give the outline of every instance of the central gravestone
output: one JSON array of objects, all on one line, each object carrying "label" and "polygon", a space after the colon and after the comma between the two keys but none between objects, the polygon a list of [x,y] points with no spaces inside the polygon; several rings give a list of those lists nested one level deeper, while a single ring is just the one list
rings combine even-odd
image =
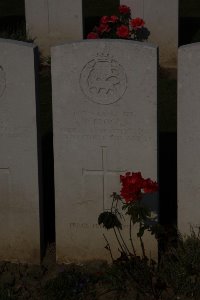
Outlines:
[{"label": "central gravestone", "polygon": [[[98,216],[102,211],[110,209],[112,199],[109,196],[114,192],[120,192],[120,175],[129,170],[135,172],[141,171],[144,177],[150,177],[155,180],[157,176],[157,111],[156,107],[157,93],[157,48],[148,44],[125,41],[101,40],[103,41],[85,41],[77,43],[70,43],[52,48],[52,78],[53,100],[54,143],[55,178],[57,255],[58,262],[81,261],[95,259],[109,259],[109,253],[104,249],[105,243],[102,234],[105,233],[114,249],[114,238],[111,233],[99,227],[97,223]],[[157,252],[157,245],[150,235],[146,235],[145,240],[148,244],[149,253],[155,257]]]}]

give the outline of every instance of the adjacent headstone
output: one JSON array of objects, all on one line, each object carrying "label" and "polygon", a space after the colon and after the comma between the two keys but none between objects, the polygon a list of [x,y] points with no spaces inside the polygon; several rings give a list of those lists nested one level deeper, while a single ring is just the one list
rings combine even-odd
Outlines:
[{"label": "adjacent headstone", "polygon": [[199,76],[200,72],[200,43],[183,46],[179,48],[178,63],[178,228],[183,233],[190,233],[190,226],[200,226],[199,202],[200,200],[200,162],[199,158],[200,148],[200,118],[199,114],[200,108],[200,103],[199,99],[200,91],[200,80]]},{"label": "adjacent headstone", "polygon": [[50,46],[69,40],[70,41],[79,40],[83,38],[82,11],[82,1],[80,0],[76,1],[72,0],[33,0],[25,0],[26,24],[27,30],[27,34],[34,38],[36,43],[40,48],[43,55],[50,55]]},{"label": "adjacent headstone", "polygon": [[[52,77],[53,99],[54,151],[55,177],[56,229],[57,258],[59,262],[81,261],[95,259],[109,259],[109,254],[105,248],[105,241],[102,236],[104,232],[114,249],[114,236],[97,225],[98,216],[101,212],[110,208],[111,204],[110,195],[114,192],[119,192],[120,186],[120,175],[127,171],[141,171],[144,177],[150,177],[156,181],[157,174],[157,48],[149,44],[119,40],[102,40],[100,41],[85,41],[77,43],[69,43],[52,48]],[[157,245],[151,235],[145,235],[145,242],[152,257],[156,257]]]},{"label": "adjacent headstone", "polygon": [[120,1],[121,4],[128,5],[131,9],[133,17],[140,17],[145,20],[145,24],[150,31],[151,34],[149,38],[149,41],[159,45],[160,63],[163,67],[173,68],[176,67],[177,62],[178,40],[178,32],[179,10],[179,1],[177,0],[121,0]]},{"label": "adjacent headstone", "polygon": [[0,39],[0,261],[4,260],[33,263],[39,263],[41,250],[40,236],[40,221],[39,184],[38,159],[36,109],[36,94],[35,71],[37,48],[31,44],[8,40]]},{"label": "adjacent headstone", "polygon": [[[50,47],[66,41],[74,41],[81,40],[83,36],[82,4],[82,0],[75,1],[71,0],[66,1],[64,0],[25,0],[26,14],[27,32],[35,41],[38,44],[43,55],[49,55]],[[145,21],[147,26],[151,33],[149,41],[159,45],[160,51],[160,64],[165,67],[172,68],[176,67],[177,60],[178,38],[178,14],[179,10],[178,5],[178,0],[121,0],[120,3],[130,6],[134,17],[142,17]]]}]

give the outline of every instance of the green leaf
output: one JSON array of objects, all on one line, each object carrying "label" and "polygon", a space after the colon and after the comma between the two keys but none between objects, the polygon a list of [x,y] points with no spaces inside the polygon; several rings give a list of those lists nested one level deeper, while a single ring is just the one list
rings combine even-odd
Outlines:
[{"label": "green leaf", "polygon": [[129,206],[129,204],[125,203],[122,205],[122,210],[126,210]]},{"label": "green leaf", "polygon": [[127,209],[127,210],[126,214],[130,216],[133,223],[134,224],[138,222],[139,220],[139,218],[138,207],[134,205],[129,206],[131,205],[129,205]]},{"label": "green leaf", "polygon": [[141,228],[140,226],[139,232],[137,234],[138,237],[142,237],[144,233],[145,228],[143,225]]},{"label": "green leaf", "polygon": [[151,213],[147,207],[139,205],[138,207],[137,205],[137,209],[139,217],[140,220],[143,221],[147,220],[149,216],[150,218],[151,214]]},{"label": "green leaf", "polygon": [[102,224],[106,229],[110,229],[115,227],[121,229],[122,229],[122,225],[120,221],[119,220],[116,215],[111,212],[106,211],[106,212],[101,213],[98,218],[98,224],[100,225]]},{"label": "green leaf", "polygon": [[132,223],[134,224],[138,222],[139,222],[138,214],[137,211],[132,211],[131,216]]}]

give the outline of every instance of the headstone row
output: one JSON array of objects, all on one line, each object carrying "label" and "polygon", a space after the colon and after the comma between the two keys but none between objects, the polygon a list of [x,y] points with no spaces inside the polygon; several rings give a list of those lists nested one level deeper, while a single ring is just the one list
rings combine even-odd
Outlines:
[{"label": "headstone row", "polygon": [[[108,259],[109,255],[104,248],[105,244],[102,234],[104,230],[97,225],[98,216],[101,212],[110,208],[110,193],[119,191],[119,176],[126,171],[141,171],[144,177],[150,177],[155,180],[157,176],[157,62],[157,48],[148,44],[135,42],[106,40],[108,41],[89,41],[65,44],[52,49],[53,124],[54,128],[55,195],[56,209],[56,233],[57,255],[58,261],[78,261],[92,259]],[[36,106],[37,99],[35,78],[36,48],[29,44],[0,40],[0,103],[1,109],[0,146],[0,192],[1,198],[0,223],[0,259],[25,261],[38,263],[40,259],[42,234],[42,199],[40,194],[38,156],[37,116]],[[145,238],[152,256],[156,255],[157,249],[155,242],[148,234]],[[111,234],[111,244],[113,238]]]},{"label": "headstone row", "polygon": [[[98,214],[109,209],[111,203],[110,196],[111,192],[120,192],[119,176],[127,171],[142,172],[143,176],[157,180],[157,48],[149,44],[126,41],[103,40],[69,43],[52,48],[52,73],[55,186],[57,261],[68,262],[95,259],[109,259],[109,253],[104,249],[105,243],[102,234],[106,232],[97,224]],[[37,48],[33,45],[1,39],[0,44],[0,206],[0,260],[15,260],[23,262],[39,263],[43,247],[42,196],[40,170],[40,149],[37,120],[37,112],[38,100],[36,80]],[[179,48],[178,104],[178,221],[181,232],[188,233],[190,225],[199,225],[199,191],[200,184],[198,151],[199,151],[199,76],[199,44]],[[154,258],[157,254],[157,246],[155,240],[149,235],[145,235],[145,241],[148,246],[149,255]],[[114,246],[113,234],[108,234],[108,238]],[[125,226],[124,233],[128,234]]]},{"label": "headstone row", "polygon": [[134,15],[144,19],[145,23],[150,32],[149,41],[159,46],[159,56],[160,64],[164,67],[176,67],[177,63],[178,39],[179,5],[179,1],[177,0],[121,0],[120,1],[121,4],[128,5],[131,9]]},{"label": "headstone row", "polygon": [[[83,39],[83,16],[82,1],[62,0],[25,0],[27,32],[36,41],[44,55],[50,55],[50,46],[54,46],[63,42],[70,41],[75,41]],[[176,67],[178,43],[178,0],[121,0],[119,4],[128,5],[131,9],[134,17],[139,17],[144,19],[147,27],[151,32],[150,41],[158,45],[160,49],[160,62],[163,67]],[[95,1],[93,1],[93,5],[95,5]]]}]

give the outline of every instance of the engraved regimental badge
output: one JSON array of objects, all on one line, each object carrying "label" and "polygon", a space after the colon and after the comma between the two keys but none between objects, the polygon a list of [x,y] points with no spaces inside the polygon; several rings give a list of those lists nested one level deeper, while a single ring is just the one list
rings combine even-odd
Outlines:
[{"label": "engraved regimental badge", "polygon": [[6,76],[2,66],[0,66],[0,97],[2,96],[5,90],[6,86]]},{"label": "engraved regimental badge", "polygon": [[108,105],[116,102],[122,97],[126,90],[127,86],[127,79],[126,74],[123,67],[110,55],[108,50],[104,49],[101,53],[98,53],[96,57],[87,63],[83,68],[80,75],[80,85],[81,89],[84,94],[89,100],[98,104],[104,105]]}]

